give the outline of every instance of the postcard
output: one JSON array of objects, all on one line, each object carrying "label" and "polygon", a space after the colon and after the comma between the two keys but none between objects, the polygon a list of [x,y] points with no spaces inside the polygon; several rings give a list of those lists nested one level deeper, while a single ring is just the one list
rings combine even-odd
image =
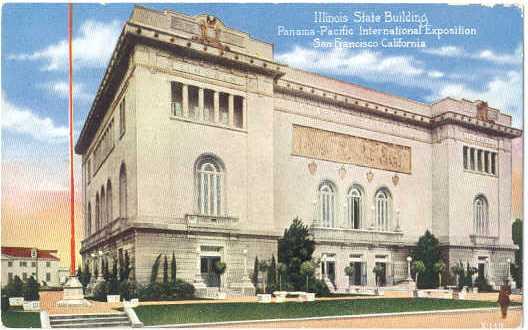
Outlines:
[{"label": "postcard", "polygon": [[523,9],[522,5],[470,5],[382,3],[163,3],[5,3],[2,7],[2,24],[1,315],[4,328],[152,327],[333,328],[512,328],[522,326],[523,290]]}]

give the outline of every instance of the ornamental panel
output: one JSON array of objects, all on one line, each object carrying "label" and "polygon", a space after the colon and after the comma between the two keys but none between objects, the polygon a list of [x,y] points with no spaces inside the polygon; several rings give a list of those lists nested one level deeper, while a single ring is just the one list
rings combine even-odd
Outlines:
[{"label": "ornamental panel", "polygon": [[407,146],[383,142],[365,138],[328,131],[305,126],[293,125],[293,131],[292,154],[297,156],[357,165],[366,167],[411,174],[411,148]]}]

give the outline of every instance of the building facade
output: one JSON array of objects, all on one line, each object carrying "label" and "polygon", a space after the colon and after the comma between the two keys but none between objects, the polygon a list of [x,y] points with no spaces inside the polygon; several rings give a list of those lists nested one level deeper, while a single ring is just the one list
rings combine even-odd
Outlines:
[{"label": "building facade", "polygon": [[42,250],[37,248],[25,247],[13,247],[1,246],[1,269],[2,269],[1,284],[2,288],[17,276],[24,281],[33,276],[42,285],[44,281],[47,286],[54,287],[60,286],[59,276],[60,260],[56,255],[57,250]]},{"label": "building facade", "polygon": [[[508,258],[513,259],[515,248],[511,236],[511,140],[522,133],[511,126],[511,117],[483,102],[445,98],[429,105],[292,68],[274,61],[272,44],[252,39],[248,34],[225,27],[219,19],[206,15],[192,17],[171,11],[156,11],[136,6],[122,32],[76,146],[76,152],[82,155],[85,216],[85,234],[81,252],[86,262],[98,263],[102,254],[116,258],[127,250],[132,258],[136,280],[146,282],[157,254],[176,255],[179,276],[194,283],[197,288],[218,286],[218,281],[212,274],[212,266],[218,259],[228,263],[222,283],[233,292],[253,289],[248,277],[254,258],[267,259],[277,255],[277,240],[296,216],[310,227],[318,246],[313,256],[321,261],[320,274],[338,291],[353,285],[375,285],[374,265],[384,268],[383,284],[395,285],[408,277],[406,256],[426,229],[440,239],[444,261],[450,266],[460,261],[474,266],[493,283],[501,283],[508,275]],[[357,270],[353,279],[345,275],[344,268],[350,264]]]}]

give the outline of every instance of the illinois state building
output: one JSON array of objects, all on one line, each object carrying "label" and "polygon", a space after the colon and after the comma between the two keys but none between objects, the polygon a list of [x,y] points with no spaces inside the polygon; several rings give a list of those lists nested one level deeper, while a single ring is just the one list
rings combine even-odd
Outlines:
[{"label": "illinois state building", "polygon": [[[277,256],[277,240],[296,216],[310,227],[316,242],[314,257],[323,261],[317,275],[326,277],[333,290],[342,291],[352,285],[374,286],[373,265],[380,265],[384,270],[383,283],[389,287],[407,279],[407,257],[420,236],[428,229],[439,239],[447,269],[460,261],[476,267],[493,284],[500,285],[508,276],[508,258],[515,259],[511,232],[512,166],[511,140],[522,133],[511,126],[511,117],[487,105],[485,101],[447,98],[426,104],[292,68],[274,61],[272,45],[225,26],[219,18],[203,15],[191,17],[172,11],[155,11],[137,6],[124,26],[75,148],[82,157],[85,223],[81,252],[86,262],[97,262],[98,255],[117,256],[127,251],[132,259],[136,281],[147,282],[157,254],[176,255],[178,276],[193,283],[198,289],[218,286],[210,266],[217,260],[226,261],[227,269],[221,280],[227,292],[238,293],[254,289],[249,279],[256,255],[261,260]],[[356,269],[354,279],[349,279],[343,269],[350,264]]]}]

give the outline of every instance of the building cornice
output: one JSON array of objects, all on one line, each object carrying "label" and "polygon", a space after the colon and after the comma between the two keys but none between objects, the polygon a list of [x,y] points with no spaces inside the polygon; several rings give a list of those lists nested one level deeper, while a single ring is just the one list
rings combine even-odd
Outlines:
[{"label": "building cornice", "polygon": [[450,124],[462,126],[481,132],[485,132],[491,135],[512,138],[521,137],[522,131],[518,129],[496,123],[481,120],[465,115],[449,111],[433,117],[426,116],[412,112],[403,109],[365,100],[325,89],[303,84],[285,79],[276,80],[274,87],[275,92],[282,93],[312,100],[325,104],[337,106],[354,111],[362,112],[396,121],[430,129]]}]

